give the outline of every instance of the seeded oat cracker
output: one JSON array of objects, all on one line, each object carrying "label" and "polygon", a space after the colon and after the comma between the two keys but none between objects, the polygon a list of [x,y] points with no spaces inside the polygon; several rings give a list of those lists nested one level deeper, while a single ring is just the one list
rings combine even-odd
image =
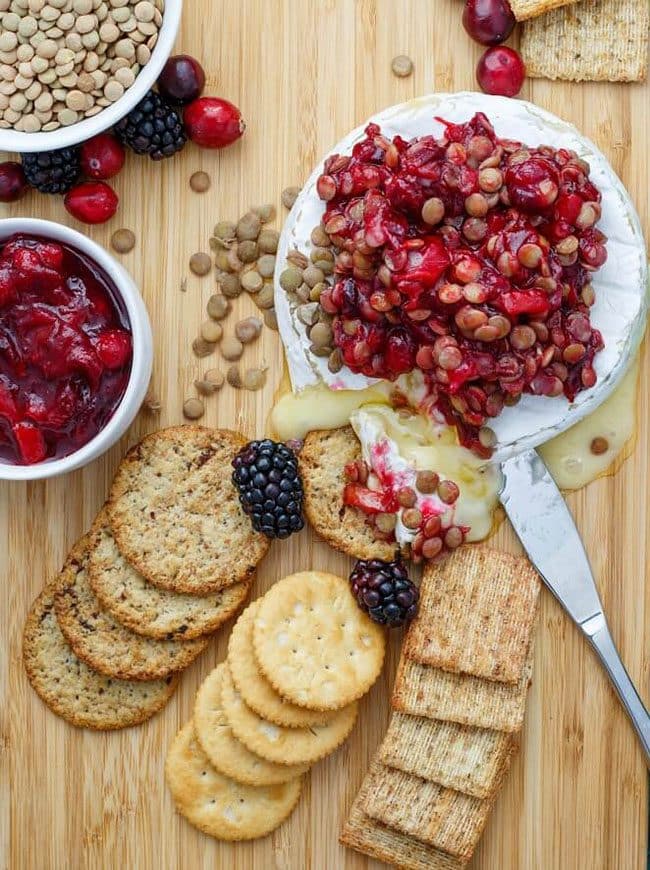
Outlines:
[{"label": "seeded oat cracker", "polygon": [[61,574],[55,597],[56,617],[64,637],[78,657],[96,671],[120,679],[149,680],[161,678],[186,667],[204,650],[208,640],[203,638],[187,641],[159,641],[137,635],[114,620],[110,615],[102,610],[88,582],[87,568],[93,533],[105,523],[101,513],[93,530],[83,538]]},{"label": "seeded oat cracker", "polygon": [[[23,659],[28,678],[35,691],[53,712],[75,726],[100,730],[114,730],[140,724],[156,714],[167,702],[175,690],[178,680],[177,675],[149,682],[114,680],[94,671],[76,657],[63,637],[54,614],[54,596],[58,583],[57,579],[48,584],[33,603],[26,621],[23,638]],[[76,556],[74,549],[69,559]]]},{"label": "seeded oat cracker", "polygon": [[233,458],[246,442],[242,435],[228,430],[212,430],[195,424],[162,430],[150,435],[130,450],[118,468],[109,497],[109,522],[119,549],[128,561],[153,585],[173,592],[205,595],[250,578],[269,547],[269,539],[253,530],[249,519],[244,513],[231,480]]},{"label": "seeded oat cracker", "polygon": [[649,11],[648,0],[582,0],[578,4],[558,9],[523,26],[521,42],[521,51],[529,76],[576,81],[644,81],[647,74]]},{"label": "seeded oat cracker", "polygon": [[195,738],[193,722],[189,721],[177,734],[169,749],[165,766],[166,779],[177,809],[190,823],[205,833],[218,839],[234,841],[252,839],[264,836],[279,826],[291,813],[299,798],[302,784],[300,779],[272,786],[258,787],[242,784],[224,776],[214,769]]},{"label": "seeded oat cracker", "polygon": [[107,524],[95,531],[88,567],[89,582],[102,607],[123,625],[138,634],[158,639],[193,639],[213,632],[237,612],[247,598],[250,582],[238,583],[204,596],[179,594],[159,589],[148,582],[121,554]]},{"label": "seeded oat cracker", "polygon": [[355,558],[393,560],[397,544],[375,540],[364,514],[352,507],[344,506],[342,499],[345,465],[362,458],[360,444],[352,427],[348,426],[331,431],[327,430],[308,432],[298,458],[304,489],[304,511],[314,530],[332,547]]}]

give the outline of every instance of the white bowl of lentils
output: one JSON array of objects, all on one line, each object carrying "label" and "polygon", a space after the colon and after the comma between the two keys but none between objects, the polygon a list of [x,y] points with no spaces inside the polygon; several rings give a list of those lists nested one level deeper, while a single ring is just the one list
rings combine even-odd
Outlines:
[{"label": "white bowl of lentils", "polygon": [[180,22],[182,0],[0,0],[0,150],[20,153],[49,151],[78,144],[113,126],[133,108],[153,86],[172,50]]}]

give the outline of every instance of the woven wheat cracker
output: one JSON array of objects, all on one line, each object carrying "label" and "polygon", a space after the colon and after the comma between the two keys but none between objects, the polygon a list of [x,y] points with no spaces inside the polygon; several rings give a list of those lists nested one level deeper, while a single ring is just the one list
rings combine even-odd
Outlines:
[{"label": "woven wheat cracker", "polygon": [[508,768],[511,757],[518,744],[518,739],[512,734],[394,712],[383,742],[378,752],[378,760],[386,765],[434,782],[442,786],[482,799],[490,798],[497,792]]},{"label": "woven wheat cracker", "polygon": [[295,779],[283,784],[259,787],[242,784],[222,775],[213,768],[195,737],[193,724],[190,720],[177,734],[168,751],[165,768],[166,780],[179,813],[201,831],[218,839],[234,841],[252,839],[264,836],[276,828],[290,815],[300,797],[301,779]]},{"label": "woven wheat cracker", "polygon": [[384,825],[367,816],[362,807],[368,798],[375,763],[363,782],[359,793],[353,803],[348,818],[343,827],[340,838],[341,843],[357,851],[381,861],[398,866],[407,870],[462,870],[467,864],[466,860],[454,857],[427,844]]},{"label": "woven wheat cracker", "polygon": [[353,703],[337,713],[331,721],[324,725],[307,728],[285,728],[264,720],[246,706],[233,684],[227,665],[223,678],[222,699],[223,709],[235,736],[252,752],[270,761],[280,764],[312,764],[334,751],[349,735],[356,721],[357,715],[357,704]]},{"label": "woven wheat cracker", "polygon": [[579,1],[577,0],[510,0],[510,5],[517,20],[521,21],[542,15],[552,10],[562,6],[567,6]]},{"label": "woven wheat cracker", "polygon": [[526,23],[522,30],[521,51],[529,76],[576,81],[645,81],[647,70],[649,19],[650,14],[648,0],[582,0],[577,4],[558,9],[542,17]]},{"label": "woven wheat cracker", "polygon": [[343,504],[342,497],[344,485],[344,466],[361,458],[360,444],[352,428],[348,426],[334,430],[321,430],[308,433],[299,456],[299,465],[304,487],[304,507],[307,518],[319,536],[336,549],[358,559],[379,559],[390,561],[394,556],[397,544],[375,540],[364,513]]},{"label": "woven wheat cracker", "polygon": [[442,564],[427,564],[422,578],[419,612],[409,629],[404,646],[404,654],[412,660],[456,673],[462,673],[506,683],[519,683],[529,645],[531,629],[536,615],[540,584],[539,578],[527,559],[513,556],[485,547],[462,547]]},{"label": "woven wheat cracker", "polygon": [[519,683],[514,685],[500,683],[466,675],[459,675],[410,661],[403,656],[399,665],[392,698],[392,708],[404,713],[484,728],[510,732],[518,731],[523,723],[527,692],[532,673],[533,647],[532,641],[526,664]]},{"label": "woven wheat cracker", "polygon": [[228,664],[234,685],[248,707],[262,718],[272,723],[286,727],[303,728],[326,723],[336,713],[325,713],[302,708],[292,704],[277,693],[273,687],[261,673],[253,648],[253,634],[254,620],[259,609],[260,599],[250,605],[240,616],[232,630],[228,645]]},{"label": "woven wheat cracker", "polygon": [[291,575],[276,583],[261,601],[254,625],[254,645],[257,661],[265,676],[278,692],[296,705],[318,710],[340,709],[365,694],[379,676],[383,662],[386,644],[384,631],[359,609],[346,580],[325,572],[307,571]]},{"label": "woven wheat cracker", "polygon": [[195,701],[193,719],[196,738],[215,769],[223,775],[242,783],[256,786],[275,785],[297,778],[307,771],[309,765],[281,765],[272,763],[252,753],[234,736],[229,722],[223,710],[222,693],[224,665],[219,665],[206,678],[198,690]]},{"label": "woven wheat cracker", "polygon": [[437,784],[377,763],[373,769],[368,795],[363,807],[368,816],[391,827],[461,859],[469,859],[472,855],[484,828],[491,808],[491,801],[482,800],[443,787]]}]

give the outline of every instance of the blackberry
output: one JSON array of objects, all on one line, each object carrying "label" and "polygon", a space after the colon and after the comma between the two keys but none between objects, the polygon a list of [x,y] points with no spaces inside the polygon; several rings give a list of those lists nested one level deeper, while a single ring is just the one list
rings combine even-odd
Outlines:
[{"label": "blackberry", "polygon": [[75,183],[79,178],[81,169],[79,152],[78,148],[63,148],[55,151],[36,153],[29,153],[21,155],[23,170],[28,184],[43,193],[54,194],[66,193]]},{"label": "blackberry", "polygon": [[173,106],[167,102],[157,93],[150,91],[133,110],[117,123],[114,130],[121,142],[139,154],[147,154],[154,160],[160,160],[171,156],[183,148],[187,140],[181,117]]},{"label": "blackberry", "polygon": [[400,560],[390,562],[375,559],[358,561],[350,576],[350,580],[352,591],[361,609],[368,614],[374,622],[392,627],[398,627],[411,620],[418,610],[419,590],[409,579],[407,569]]},{"label": "blackberry", "polygon": [[303,488],[295,453],[284,444],[265,439],[260,441],[252,441],[239,452],[233,461],[234,472],[231,479],[238,490],[240,501],[244,510],[250,517],[254,529],[270,538],[285,538],[303,528],[304,522],[302,515]]}]

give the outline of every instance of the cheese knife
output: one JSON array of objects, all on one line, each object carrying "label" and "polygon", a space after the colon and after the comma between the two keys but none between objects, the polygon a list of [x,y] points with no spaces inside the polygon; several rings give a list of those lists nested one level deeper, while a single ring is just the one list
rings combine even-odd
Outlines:
[{"label": "cheese knife", "polygon": [[500,498],[506,513],[530,560],[550,590],[586,638],[600,659],[639,737],[647,763],[650,768],[650,716],[639,696],[621,660],[611,635],[595,583],[591,567],[578,531],[564,499],[542,459],[535,450],[529,450],[503,462],[501,468],[504,480]]}]

